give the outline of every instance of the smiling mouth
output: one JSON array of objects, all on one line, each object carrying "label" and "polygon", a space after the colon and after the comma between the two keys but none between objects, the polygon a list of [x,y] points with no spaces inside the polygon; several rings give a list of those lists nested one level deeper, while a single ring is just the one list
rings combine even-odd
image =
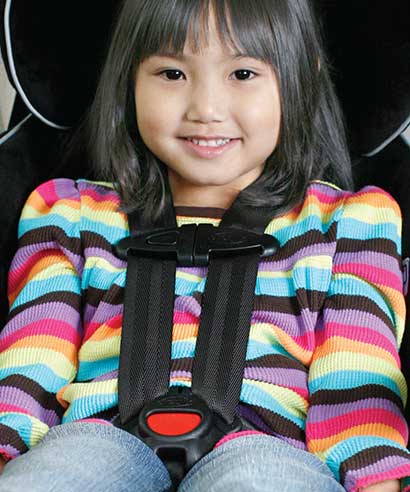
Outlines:
[{"label": "smiling mouth", "polygon": [[184,141],[185,140],[199,147],[208,148],[215,148],[222,147],[228,144],[233,141],[237,140],[239,139],[233,138],[223,138],[211,139],[186,137],[182,137]]},{"label": "smiling mouth", "polygon": [[198,157],[202,158],[207,160],[216,158],[228,152],[232,149],[236,147],[240,139],[227,139],[221,142],[215,141],[216,142],[208,141],[208,142],[199,140],[186,138],[182,137],[181,140],[186,150]]}]

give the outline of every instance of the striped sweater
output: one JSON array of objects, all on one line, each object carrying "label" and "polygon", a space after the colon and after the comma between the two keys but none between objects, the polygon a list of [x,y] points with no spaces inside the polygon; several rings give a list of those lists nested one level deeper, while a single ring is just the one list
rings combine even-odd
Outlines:
[{"label": "striped sweater", "polygon": [[[401,242],[401,219],[399,207],[390,195],[377,187],[366,187],[356,193],[346,192],[329,183],[314,181],[309,186],[303,202],[286,214],[272,219],[265,231],[278,239],[281,247],[274,256],[262,259],[259,265],[242,388],[238,412],[262,431],[282,439],[295,447],[308,450],[324,460],[347,490],[354,491],[371,483],[410,475],[410,454],[406,449],[408,431],[402,412],[407,390],[397,351],[403,334],[405,313],[400,256]],[[112,244],[129,234],[127,216],[118,210],[119,196],[111,184],[80,180],[58,179],[42,184],[28,198],[19,223],[19,246],[9,273],[10,317],[0,336],[0,451],[8,460],[18,456],[36,444],[53,425],[74,421],[90,421],[109,425],[118,412],[117,380],[126,264],[112,254]],[[190,386],[192,365],[207,271],[207,267],[177,267],[176,277],[170,385]],[[224,209],[195,207],[176,207],[178,225],[205,222],[218,226]]]}]

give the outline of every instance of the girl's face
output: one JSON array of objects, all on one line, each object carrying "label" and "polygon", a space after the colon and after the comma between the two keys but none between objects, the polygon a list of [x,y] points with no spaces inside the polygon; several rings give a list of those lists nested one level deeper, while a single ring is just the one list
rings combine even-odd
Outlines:
[{"label": "girl's face", "polygon": [[[221,45],[211,16],[207,48],[194,55],[188,45],[184,48],[183,58],[154,55],[140,63],[136,76],[135,93],[137,121],[140,134],[147,147],[167,166],[169,181],[175,205],[198,206],[229,208],[239,192],[257,179],[263,170],[266,160],[276,147],[279,135],[281,117],[280,98],[277,78],[271,66],[254,58],[235,58],[234,52]],[[234,139],[227,146],[207,147],[187,142],[187,137],[203,138],[207,140],[213,137]]]}]

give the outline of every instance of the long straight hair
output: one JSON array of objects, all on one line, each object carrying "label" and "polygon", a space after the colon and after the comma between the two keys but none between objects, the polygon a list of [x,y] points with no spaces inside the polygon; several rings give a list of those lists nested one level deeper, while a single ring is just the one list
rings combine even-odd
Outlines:
[{"label": "long straight hair", "polygon": [[260,59],[274,68],[278,78],[282,107],[280,137],[274,152],[268,157],[263,172],[249,190],[242,190],[238,199],[245,205],[271,207],[274,215],[284,213],[302,200],[309,182],[316,179],[328,180],[345,189],[352,189],[351,167],[342,114],[332,83],[319,25],[310,0],[125,0],[119,13],[94,100],[79,130],[81,137],[86,139],[86,146],[97,175],[114,183],[120,193],[123,211],[129,212],[137,208],[146,216],[156,217],[163,212],[165,191],[164,172],[166,164],[156,157],[144,143],[138,131],[134,96],[135,78],[139,64],[152,55],[166,51],[181,55],[188,37],[193,53],[198,53],[207,36],[210,7],[215,13],[218,35],[224,44],[233,48],[237,53]]}]

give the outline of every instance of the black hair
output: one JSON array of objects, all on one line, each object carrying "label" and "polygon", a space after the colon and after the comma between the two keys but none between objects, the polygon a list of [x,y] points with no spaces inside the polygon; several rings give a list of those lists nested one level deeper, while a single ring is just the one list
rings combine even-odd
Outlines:
[{"label": "black hair", "polygon": [[270,207],[275,215],[283,213],[301,201],[311,180],[320,179],[329,181],[345,189],[352,189],[351,165],[346,140],[343,118],[331,79],[328,60],[324,51],[319,24],[310,0],[191,0],[125,0],[119,14],[93,103],[84,120],[81,131],[85,132],[89,155],[99,176],[115,183],[122,199],[122,209],[129,212],[137,208],[150,216],[157,216],[163,212],[165,187],[164,178],[164,164],[145,145],[137,129],[134,95],[135,77],[139,63],[150,56],[164,51],[182,55],[187,35],[195,54],[200,48],[199,40],[206,39],[209,9],[214,10],[219,37],[225,45],[233,47],[236,52],[260,59],[271,65],[276,72],[280,88],[282,115],[279,141],[272,155],[268,157],[263,172],[249,190],[242,190],[239,200],[248,205]]}]

